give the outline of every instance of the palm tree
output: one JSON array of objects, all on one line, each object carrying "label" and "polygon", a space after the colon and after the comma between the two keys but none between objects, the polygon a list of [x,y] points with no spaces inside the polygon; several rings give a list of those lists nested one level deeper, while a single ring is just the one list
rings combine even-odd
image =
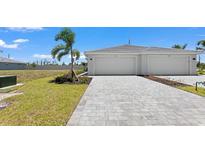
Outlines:
[{"label": "palm tree", "polygon": [[65,28],[60,31],[60,32],[56,34],[55,39],[55,41],[63,41],[64,44],[60,44],[56,46],[52,49],[51,54],[53,57],[58,59],[59,62],[63,56],[68,55],[68,56],[71,55],[71,76],[73,80],[74,75],[77,78],[76,74],[75,74],[73,66],[74,64],[74,60],[76,60],[80,58],[80,53],[77,49],[73,49],[73,45],[75,41],[75,33],[69,28]]},{"label": "palm tree", "polygon": [[172,48],[181,49],[185,49],[187,46],[187,44],[182,45],[178,44],[176,44],[172,46]]},{"label": "palm tree", "polygon": [[196,50],[200,50],[204,51],[205,49],[205,40],[200,40],[202,41],[198,41],[197,44]]},{"label": "palm tree", "polygon": [[[205,40],[200,40],[202,41],[198,41],[197,44],[196,50],[201,51],[205,51]],[[199,54],[199,56],[199,66],[200,64],[200,60],[201,58]]]}]

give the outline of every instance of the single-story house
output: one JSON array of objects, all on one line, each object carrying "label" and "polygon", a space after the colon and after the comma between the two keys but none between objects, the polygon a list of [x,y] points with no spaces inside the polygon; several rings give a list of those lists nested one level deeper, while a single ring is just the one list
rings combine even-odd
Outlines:
[{"label": "single-story house", "polygon": [[196,66],[197,62],[196,55],[202,53],[196,51],[179,49],[169,48],[153,47],[149,47],[129,45],[118,46],[114,47],[85,52],[85,56],[87,57],[88,61],[88,74],[91,75],[195,75],[197,70]]},{"label": "single-story house", "polygon": [[0,58],[0,70],[22,70],[26,69],[27,66],[26,63],[14,60],[9,58],[1,57]]}]

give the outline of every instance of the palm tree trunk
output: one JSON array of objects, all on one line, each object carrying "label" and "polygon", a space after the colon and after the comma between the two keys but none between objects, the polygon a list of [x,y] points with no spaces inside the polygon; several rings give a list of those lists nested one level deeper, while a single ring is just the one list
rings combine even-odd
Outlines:
[{"label": "palm tree trunk", "polygon": [[73,56],[72,45],[71,47],[71,77],[73,80],[74,74],[73,65],[74,61]]},{"label": "palm tree trunk", "polygon": [[77,75],[74,70],[74,61],[73,54],[72,45],[71,48],[71,77],[73,80],[75,76],[75,80],[76,78],[78,82],[79,80],[79,79]]}]

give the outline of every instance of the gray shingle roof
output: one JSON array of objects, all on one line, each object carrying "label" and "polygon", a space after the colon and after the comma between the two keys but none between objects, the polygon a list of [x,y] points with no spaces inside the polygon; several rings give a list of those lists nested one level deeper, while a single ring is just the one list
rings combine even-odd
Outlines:
[{"label": "gray shingle roof", "polygon": [[22,62],[11,59],[3,57],[0,57],[0,63],[20,63],[24,64],[24,62]]},{"label": "gray shingle roof", "polygon": [[191,50],[187,50],[171,48],[154,47],[134,46],[136,45],[122,45],[120,46],[112,47],[108,48],[100,49],[92,51],[89,51],[85,52],[85,56],[87,54],[92,54],[109,53],[126,53],[147,54],[158,54],[171,53],[175,53],[180,54],[178,53],[187,54],[197,54],[198,52]]}]

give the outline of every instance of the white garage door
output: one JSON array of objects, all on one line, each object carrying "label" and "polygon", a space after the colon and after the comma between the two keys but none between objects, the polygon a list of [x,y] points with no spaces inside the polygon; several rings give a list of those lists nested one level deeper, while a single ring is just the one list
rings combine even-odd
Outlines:
[{"label": "white garage door", "polygon": [[105,57],[96,57],[95,60],[95,73],[96,75],[111,74],[135,74],[135,57],[126,57],[112,56],[109,56]]},{"label": "white garage door", "polygon": [[189,74],[189,69],[188,56],[184,55],[149,55],[148,58],[148,72],[149,74],[158,75],[182,75]]}]

